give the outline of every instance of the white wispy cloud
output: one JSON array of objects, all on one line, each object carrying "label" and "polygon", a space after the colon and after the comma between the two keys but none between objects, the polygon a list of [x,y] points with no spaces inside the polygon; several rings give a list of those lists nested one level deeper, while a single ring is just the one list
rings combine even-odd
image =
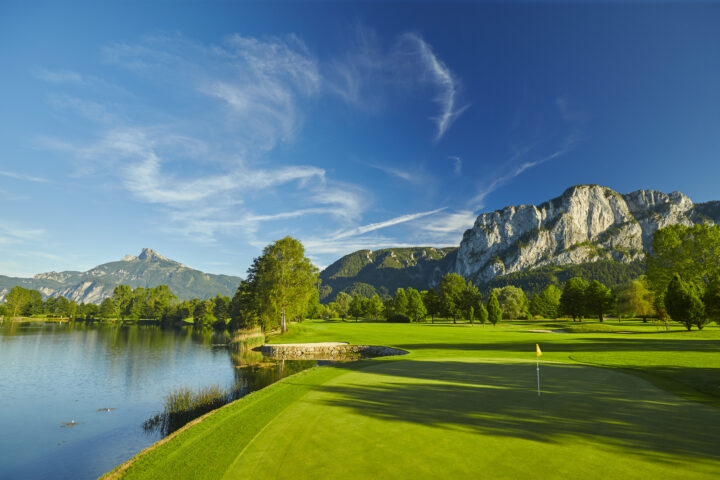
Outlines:
[{"label": "white wispy cloud", "polygon": [[407,168],[397,168],[386,165],[369,163],[368,166],[392,176],[399,178],[412,184],[419,185],[425,184],[431,181],[429,177],[416,167],[413,167],[412,171]]},{"label": "white wispy cloud", "polygon": [[[313,259],[320,255],[337,257],[351,253],[358,250],[372,250],[384,248],[400,248],[413,247],[418,245],[405,242],[392,238],[374,236],[366,237],[342,239],[316,238],[304,239],[302,242],[308,253],[309,258]],[[265,245],[262,242],[258,245]]]},{"label": "white wispy cloud", "polygon": [[[265,225],[273,222],[302,223],[305,217],[326,216],[321,226],[314,224],[308,251],[314,255],[360,245],[376,248],[406,244],[394,238],[374,235],[379,230],[432,217],[445,208],[399,216],[380,222],[363,224],[363,215],[373,203],[373,194],[358,185],[329,178],[333,171],[313,165],[299,165],[278,161],[284,151],[280,146],[293,142],[302,130],[306,108],[340,84],[349,103],[366,104],[368,90],[382,91],[385,84],[403,92],[410,81],[415,92],[430,92],[439,112],[434,121],[438,141],[466,107],[459,105],[459,81],[420,35],[408,34],[398,37],[388,50],[378,53],[376,37],[370,35],[361,41],[361,50],[351,63],[344,62],[333,82],[325,77],[328,64],[321,65],[303,42],[293,35],[261,38],[234,35],[215,45],[207,45],[179,36],[147,37],[136,43],[109,45],[102,50],[107,63],[127,70],[139,82],[152,86],[151,91],[191,99],[192,116],[184,108],[156,110],[143,97],[142,89],[135,92],[130,108],[114,108],[125,102],[101,103],[89,98],[59,94],[50,97],[50,103],[58,110],[72,110],[97,124],[81,139],[43,137],[40,142],[45,148],[68,153],[76,163],[75,175],[104,178],[127,192],[131,199],[151,206],[158,219],[157,229],[197,241],[212,243],[224,235],[242,233],[244,241],[257,246],[263,237],[281,232],[285,225]],[[393,167],[372,166],[411,183],[427,181],[416,169],[409,173]],[[89,83],[87,75],[46,75],[46,82]],[[435,223],[427,231],[439,235],[447,228]]]},{"label": "white wispy cloud", "polygon": [[436,54],[427,42],[417,34],[407,33],[401,36],[399,44],[402,52],[407,47],[411,53],[416,48],[417,55],[426,72],[428,81],[436,86],[438,92],[434,100],[440,106],[440,113],[435,119],[437,128],[436,141],[442,138],[455,120],[467,109],[468,105],[458,106],[457,101],[459,86],[458,81],[448,67]]},{"label": "white wispy cloud", "polygon": [[377,230],[404,223],[435,214],[445,209],[445,207],[429,211],[410,214],[400,216],[384,221],[360,226],[344,232],[337,234],[332,237],[334,240],[360,235]]},{"label": "white wispy cloud", "polygon": [[557,109],[563,121],[570,123],[583,123],[589,119],[589,115],[576,106],[570,99],[568,95],[564,94],[557,97],[555,103]]},{"label": "white wispy cloud", "polygon": [[[75,141],[45,137],[39,141],[44,147],[70,153],[76,161],[76,175],[112,176],[138,201],[157,205],[168,222],[163,229],[211,242],[216,233],[239,229],[252,235],[261,223],[310,215],[331,215],[346,224],[357,222],[371,200],[363,189],[328,179],[325,169],[310,165],[270,165],[262,158],[280,143],[291,142],[303,123],[302,102],[320,93],[322,82],[316,59],[297,36],[257,38],[231,35],[218,45],[204,45],[180,36],[147,37],[135,44],[116,44],[107,46],[102,50],[106,61],[129,70],[146,82],[172,86],[173,91],[194,96],[205,109],[196,121],[162,111],[163,123],[141,124],[130,114],[115,118],[112,127],[103,127],[93,140]],[[72,108],[104,124],[102,105],[73,97],[57,95],[51,98],[57,108]],[[293,211],[263,211],[266,204],[258,198],[272,198],[277,187],[282,187],[283,195],[299,198]],[[209,134],[197,128],[204,119],[223,131],[227,141],[217,145],[215,130]],[[143,116],[153,118],[153,112],[142,111]]]},{"label": "white wispy cloud", "polygon": [[415,226],[414,238],[418,239],[419,242],[438,246],[458,245],[460,242],[465,231],[473,226],[475,220],[477,215],[474,211],[467,209],[446,211],[418,222]]},{"label": "white wispy cloud", "polygon": [[8,242],[31,241],[38,240],[44,237],[46,233],[44,229],[34,228],[25,228],[14,226],[12,226],[10,222],[0,222],[0,232],[6,240]]},{"label": "white wispy cloud", "polygon": [[120,117],[111,111],[107,106],[100,103],[64,94],[51,94],[48,98],[48,102],[51,107],[60,110],[70,110],[75,112],[90,121],[107,124],[118,122]]},{"label": "white wispy cloud", "polygon": [[477,216],[472,210],[459,210],[436,216],[420,225],[425,230],[432,232],[446,234],[455,234],[459,232],[463,232],[472,226]]},{"label": "white wispy cloud", "polygon": [[453,173],[457,175],[461,174],[462,168],[462,161],[460,157],[456,156],[451,156],[447,158],[453,162]]},{"label": "white wispy cloud", "polygon": [[[564,155],[573,150],[581,139],[575,131],[568,136],[556,150],[535,160],[525,161],[517,165],[511,167],[509,171],[493,180],[488,184],[480,189],[478,193],[470,200],[469,204],[474,205],[477,209],[482,208],[484,199],[490,194],[527,170],[535,167]],[[522,158],[531,149],[523,149],[521,154],[513,156],[515,158]]]},{"label": "white wispy cloud", "polygon": [[47,179],[40,177],[33,176],[11,171],[0,171],[0,176],[2,176],[19,180],[34,182],[39,183],[47,183],[48,181]]},{"label": "white wispy cloud", "polygon": [[181,35],[169,36],[150,36],[135,44],[121,43],[105,46],[102,51],[106,61],[132,71],[150,83],[157,83],[165,88],[169,82],[174,89],[184,89],[187,96],[203,96],[218,100],[226,109],[221,119],[231,129],[241,155],[260,155],[272,149],[279,143],[291,141],[302,126],[303,120],[301,102],[320,93],[322,81],[317,60],[304,43],[295,35],[257,38],[237,35],[229,35],[221,43],[208,45],[193,41]]},{"label": "white wispy cloud", "polygon": [[80,73],[68,70],[54,71],[41,68],[34,68],[31,73],[37,78],[43,81],[51,83],[81,84],[87,83],[85,79]]},{"label": "white wispy cloud", "polygon": [[371,204],[373,200],[371,195],[363,189],[357,186],[339,182],[331,182],[333,183],[318,189],[309,196],[309,200],[313,203],[332,207],[332,214],[343,219],[347,222],[354,222],[359,220],[362,214]]},{"label": "white wispy cloud", "polygon": [[398,36],[390,48],[384,49],[377,34],[372,30],[361,25],[356,25],[349,52],[342,58],[330,63],[326,79],[329,89],[344,99],[347,103],[366,109],[377,110],[382,101],[382,91],[389,87],[397,89],[398,93],[403,93],[429,87],[435,91],[431,101],[437,104],[440,110],[437,116],[432,118],[436,126],[435,141],[439,141],[446,133],[454,122],[470,105],[459,105],[460,89],[460,81],[426,41],[418,33],[405,33]]},{"label": "white wispy cloud", "polygon": [[[215,165],[208,173],[180,176],[173,167],[173,152],[195,148],[199,152],[206,152],[202,142],[183,136],[165,135],[162,130],[124,128],[108,132],[105,136],[92,144],[75,146],[66,142],[61,145],[62,149],[72,152],[78,157],[92,162],[96,158],[102,158],[103,170],[115,172],[122,185],[138,200],[149,203],[158,204],[168,209],[168,219],[181,225],[178,230],[196,235],[201,232],[209,239],[216,231],[249,226],[259,222],[272,220],[272,216],[238,212],[237,205],[242,204],[247,195],[265,191],[274,187],[296,182],[298,187],[307,186],[308,182],[314,180],[315,196],[327,195],[315,201],[320,204],[338,203],[339,199],[333,196],[333,190],[326,188],[325,170],[312,166],[280,166],[270,169],[252,168],[240,161]],[[342,202],[351,202],[349,208],[354,214],[360,202],[347,195],[343,195]],[[335,211],[328,208],[307,208],[303,214]],[[301,215],[286,213],[287,218]]]},{"label": "white wispy cloud", "polygon": [[341,57],[329,62],[324,73],[324,82],[328,89],[333,93],[341,97],[347,104],[367,110],[378,110],[382,102],[380,90],[377,86],[389,82],[388,69],[389,61],[376,32],[359,23],[350,29],[351,35],[349,48]]}]

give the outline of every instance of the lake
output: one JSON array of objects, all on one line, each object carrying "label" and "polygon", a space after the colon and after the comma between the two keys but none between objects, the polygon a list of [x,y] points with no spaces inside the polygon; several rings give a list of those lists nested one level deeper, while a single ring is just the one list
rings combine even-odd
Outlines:
[{"label": "lake", "polygon": [[161,438],[161,432],[143,429],[145,421],[163,410],[165,396],[177,387],[198,388],[215,385],[248,393],[317,363],[310,361],[286,361],[281,365],[251,350],[228,347],[229,335],[206,330],[137,325],[13,323],[6,322],[0,329],[0,479],[86,479],[97,478]]}]

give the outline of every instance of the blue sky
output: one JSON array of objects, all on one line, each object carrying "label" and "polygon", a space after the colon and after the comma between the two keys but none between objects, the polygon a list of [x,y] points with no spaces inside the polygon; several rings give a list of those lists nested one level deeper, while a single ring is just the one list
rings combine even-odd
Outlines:
[{"label": "blue sky", "polygon": [[356,249],[414,245],[455,246],[477,214],[511,204],[541,203],[576,183],[601,183],[624,193],[642,188],[684,192],[697,202],[720,198],[720,6],[709,4],[557,4],[409,3],[69,2],[2,2],[0,8],[0,64],[0,275],[29,275],[48,270],[86,269],[147,247],[203,271],[242,275],[265,244],[289,234],[302,240],[313,261],[321,267]]}]

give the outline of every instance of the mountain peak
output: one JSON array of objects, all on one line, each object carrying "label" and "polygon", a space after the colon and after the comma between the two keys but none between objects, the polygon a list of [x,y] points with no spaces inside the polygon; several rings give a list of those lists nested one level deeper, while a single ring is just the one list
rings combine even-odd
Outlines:
[{"label": "mountain peak", "polygon": [[153,250],[149,248],[143,248],[137,259],[142,260],[160,260],[169,261],[169,259],[159,254]]}]

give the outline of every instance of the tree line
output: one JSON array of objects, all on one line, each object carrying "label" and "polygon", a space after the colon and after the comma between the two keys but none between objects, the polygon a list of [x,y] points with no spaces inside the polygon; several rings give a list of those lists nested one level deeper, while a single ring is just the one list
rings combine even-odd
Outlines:
[{"label": "tree line", "polygon": [[5,298],[5,302],[0,305],[0,316],[13,318],[18,317],[29,317],[35,315],[44,315],[50,317],[73,318],[79,317],[83,318],[87,315],[91,316],[97,312],[98,306],[94,304],[78,304],[75,300],[70,300],[62,296],[54,297],[49,297],[44,301],[41,293],[37,290],[27,289],[21,286],[16,286],[11,288]]},{"label": "tree line", "polygon": [[266,330],[287,331],[288,323],[306,318],[364,318],[394,322],[416,322],[443,318],[495,324],[502,319],[557,318],[564,315],[581,322],[584,317],[595,316],[602,322],[606,315],[649,317],[680,322],[689,330],[694,326],[700,329],[710,321],[720,322],[720,226],[698,225],[692,227],[673,225],[655,232],[651,253],[646,256],[645,275],[611,289],[598,280],[588,281],[580,277],[571,278],[560,286],[551,284],[529,299],[521,288],[511,285],[493,289],[483,295],[473,283],[456,274],[446,274],[436,287],[421,291],[411,288],[398,288],[393,295],[351,296],[342,292],[329,304],[320,304],[318,270],[305,255],[303,245],[297,240],[288,236],[267,246],[253,262],[233,297],[219,296],[214,298],[179,301],[166,285],[148,288],[120,285],[100,305],[80,304],[62,297],[43,299],[40,292],[17,286],[12,288],[0,306],[0,315],[12,317],[42,314],[72,318],[137,320],[151,319],[167,323],[185,323],[191,318],[194,325],[233,329],[259,326]]},{"label": "tree line", "polygon": [[91,303],[79,303],[61,296],[48,298],[43,301],[41,292],[17,286],[12,288],[5,298],[5,302],[0,305],[0,316],[12,318],[21,317],[44,316],[51,318],[67,318],[71,320],[153,320],[165,323],[179,323],[191,319],[195,325],[211,325],[224,328],[230,321],[230,297],[220,296],[205,300],[197,298],[181,301],[171,291],[166,284],[150,288],[139,287],[133,288],[127,285],[120,285],[114,288],[112,296],[104,299],[99,305]]},{"label": "tree line", "polygon": [[436,288],[420,291],[413,288],[398,288],[393,295],[381,299],[378,293],[369,298],[358,295],[351,296],[344,292],[339,293],[334,302],[316,307],[317,316],[328,318],[354,318],[357,322],[358,318],[383,319],[389,322],[406,323],[424,321],[429,317],[433,323],[436,318],[451,318],[454,323],[463,319],[473,322],[484,323],[488,321],[494,325],[502,318],[502,309],[495,292],[491,292],[485,303],[479,290],[472,282],[468,282],[461,276],[453,273],[445,275]]}]

